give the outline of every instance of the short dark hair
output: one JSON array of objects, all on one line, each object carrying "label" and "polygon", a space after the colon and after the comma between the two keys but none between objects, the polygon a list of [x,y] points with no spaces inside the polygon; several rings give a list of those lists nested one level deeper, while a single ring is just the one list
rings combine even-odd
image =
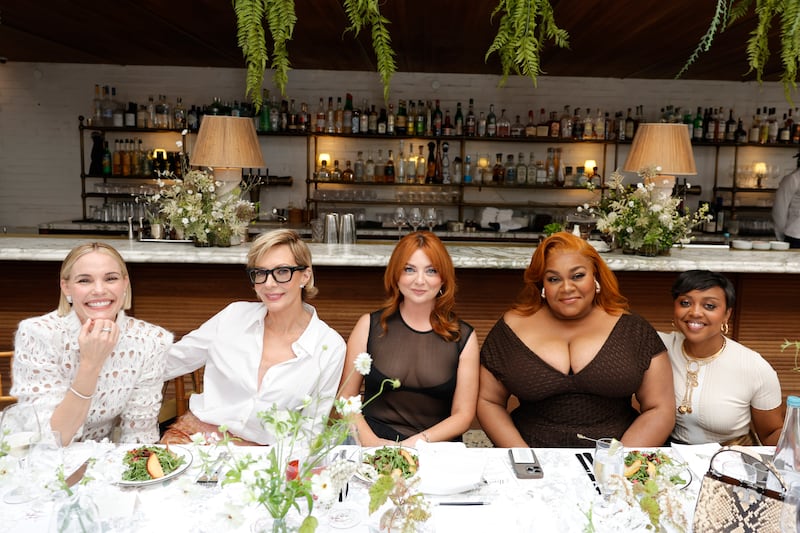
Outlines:
[{"label": "short dark hair", "polygon": [[734,307],[736,298],[734,286],[728,278],[721,274],[707,270],[690,270],[682,273],[678,276],[672,287],[671,291],[673,300],[675,300],[680,296],[694,290],[698,290],[703,291],[715,287],[720,287],[724,291],[727,309],[731,309]]}]

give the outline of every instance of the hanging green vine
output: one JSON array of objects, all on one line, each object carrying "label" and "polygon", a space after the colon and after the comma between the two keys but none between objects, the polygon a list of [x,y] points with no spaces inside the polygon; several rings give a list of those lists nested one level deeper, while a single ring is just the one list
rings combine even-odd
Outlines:
[{"label": "hanging green vine", "polygon": [[485,55],[485,61],[495,51],[501,60],[502,78],[499,85],[504,85],[511,72],[530,77],[536,86],[538,77],[541,73],[540,54],[546,41],[550,40],[557,46],[563,48],[568,47],[568,33],[556,25],[552,7],[549,0],[500,0],[491,15],[491,19],[502,12],[497,35]]},{"label": "hanging green vine", "polygon": [[676,77],[681,77],[702,53],[709,50],[715,37],[749,12],[752,7],[757,15],[757,24],[747,42],[746,51],[749,68],[748,73],[755,71],[757,80],[761,83],[770,53],[769,46],[769,32],[775,19],[780,20],[780,53],[783,70],[781,77],[786,98],[791,102],[791,90],[796,87],[798,67],[800,60],[800,2],[796,0],[717,0],[715,12],[708,29],[686,63]]},{"label": "hanging green vine", "polygon": [[262,84],[270,55],[267,49],[266,38],[263,22],[266,19],[273,42],[272,61],[270,66],[274,71],[273,81],[284,95],[290,67],[288,56],[287,42],[291,39],[296,21],[294,0],[232,0],[237,20],[237,42],[243,53],[247,69],[246,80],[246,95],[250,97],[257,109],[261,107],[262,101]]},{"label": "hanging green vine", "polygon": [[357,38],[362,26],[371,26],[372,42],[377,60],[377,69],[382,79],[384,100],[388,101],[391,78],[396,71],[395,54],[391,45],[391,38],[387,26],[391,22],[381,14],[379,0],[343,0],[344,8],[350,24],[345,31],[352,31]]}]

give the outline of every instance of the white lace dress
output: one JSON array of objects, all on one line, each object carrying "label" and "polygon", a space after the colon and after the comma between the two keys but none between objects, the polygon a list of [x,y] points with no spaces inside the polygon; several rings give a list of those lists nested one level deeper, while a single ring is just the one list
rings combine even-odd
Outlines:
[{"label": "white lace dress", "polygon": [[[115,348],[106,361],[98,377],[96,392],[84,423],[76,432],[75,440],[100,440],[111,435],[116,424],[121,426],[121,442],[140,443],[153,443],[159,439],[158,414],[161,406],[163,377],[167,351],[173,342],[173,335],[162,328],[128,316],[121,310],[116,321],[120,331],[120,338]],[[81,323],[74,311],[63,318],[52,312],[45,315],[24,320],[16,331],[12,394],[21,402],[35,405],[41,421],[48,423],[54,410],[63,400],[77,373],[80,359],[78,339]]]}]

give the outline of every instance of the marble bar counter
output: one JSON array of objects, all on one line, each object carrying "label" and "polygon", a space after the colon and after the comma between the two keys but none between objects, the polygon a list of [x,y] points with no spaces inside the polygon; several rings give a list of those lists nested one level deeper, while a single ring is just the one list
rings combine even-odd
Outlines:
[{"label": "marble bar counter", "polygon": [[[646,318],[657,330],[671,331],[673,305],[670,290],[677,273],[691,269],[707,269],[726,273],[735,286],[737,298],[730,324],[730,336],[762,354],[778,372],[785,393],[800,393],[800,373],[794,371],[794,354],[779,350],[784,339],[800,339],[800,254],[796,251],[741,251],[713,245],[691,245],[685,248],[672,248],[670,256],[642,257],[615,252],[600,254],[617,276],[622,294],[628,298],[632,310]],[[249,244],[225,248],[198,248],[189,243],[138,242],[126,239],[104,239],[120,251],[128,265],[133,293],[132,315],[172,330],[179,337],[195,328],[232,301],[256,299],[243,269]],[[318,296],[311,301],[322,318],[346,338],[361,315],[379,308],[384,298],[382,276],[397,239],[395,235],[375,244],[338,245],[310,244]],[[0,350],[10,349],[19,320],[54,310],[57,304],[59,292],[58,280],[60,263],[74,245],[97,238],[68,236],[0,236]],[[457,313],[474,327],[481,342],[496,322],[515,300],[523,284],[522,276],[534,250],[534,243],[446,243],[457,269]]]}]

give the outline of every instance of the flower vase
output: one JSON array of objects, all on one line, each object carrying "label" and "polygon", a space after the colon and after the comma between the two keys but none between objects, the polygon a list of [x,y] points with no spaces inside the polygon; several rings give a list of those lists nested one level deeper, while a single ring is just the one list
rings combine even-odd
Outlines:
[{"label": "flower vase", "polygon": [[99,511],[95,503],[87,496],[80,493],[75,493],[59,500],[56,504],[55,511],[52,516],[51,531],[55,531],[69,533],[82,533],[99,532],[103,531]]},{"label": "flower vase", "polygon": [[658,255],[659,251],[659,246],[656,244],[652,244],[646,243],[637,249],[637,255],[648,257],[654,257]]},{"label": "flower vase", "polygon": [[210,245],[216,247],[231,247],[231,240],[230,235],[226,234],[222,234],[210,233],[208,236]]},{"label": "flower vase", "polygon": [[211,245],[210,241],[203,242],[198,239],[195,236],[192,240],[195,247],[210,247]]},{"label": "flower vase", "polygon": [[260,519],[253,523],[251,530],[252,533],[289,533],[296,532],[299,528],[284,517],[272,517],[268,516]]}]

